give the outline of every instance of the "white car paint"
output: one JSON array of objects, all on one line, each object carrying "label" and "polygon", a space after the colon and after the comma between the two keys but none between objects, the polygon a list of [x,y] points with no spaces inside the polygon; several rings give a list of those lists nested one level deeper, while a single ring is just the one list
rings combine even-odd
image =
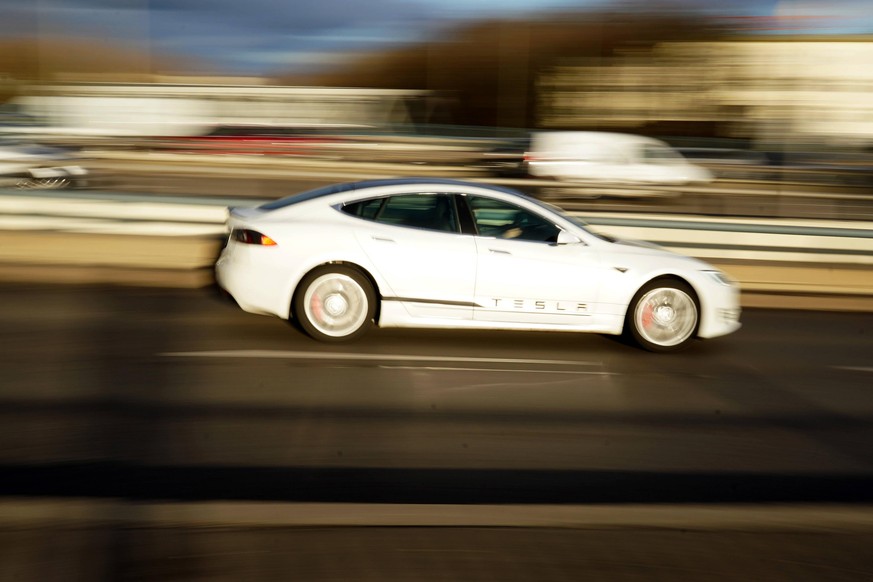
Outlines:
[{"label": "white car paint", "polygon": [[386,287],[394,297],[422,299],[418,302],[403,302],[412,317],[438,316],[453,319],[469,319],[473,314],[472,307],[458,304],[471,304],[474,299],[476,268],[475,244],[473,237],[372,223],[367,223],[356,230],[356,238],[367,257],[386,283]]},{"label": "white car paint", "polygon": [[[328,265],[349,265],[372,281],[377,303],[376,324],[381,327],[558,330],[621,334],[625,327],[626,313],[636,293],[647,283],[664,276],[686,282],[699,304],[699,321],[695,335],[703,339],[727,334],[739,329],[739,288],[708,264],[643,243],[613,240],[595,233],[584,224],[557,209],[511,190],[452,180],[422,178],[374,181],[335,186],[336,192],[306,193],[256,208],[230,209],[227,225],[230,237],[216,265],[217,282],[247,311],[293,319],[292,301],[302,279],[314,269]],[[534,215],[560,234],[560,240],[522,240],[486,235],[483,217],[476,232],[467,223],[465,232],[449,232],[382,223],[343,212],[344,204],[408,195],[449,194],[462,214],[476,197],[492,204],[506,204]],[[276,245],[252,244],[235,239],[244,230],[268,236]],[[653,346],[664,352],[673,346]],[[673,315],[669,305],[662,314]]]}]

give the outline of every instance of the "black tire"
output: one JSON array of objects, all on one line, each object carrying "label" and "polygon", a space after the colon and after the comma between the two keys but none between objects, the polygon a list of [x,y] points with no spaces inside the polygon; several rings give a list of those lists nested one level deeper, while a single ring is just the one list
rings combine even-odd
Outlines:
[{"label": "black tire", "polygon": [[645,284],[635,295],[628,308],[625,321],[625,331],[636,344],[650,352],[668,352],[685,349],[696,336],[700,317],[699,300],[691,287],[684,282],[674,279],[658,279]]},{"label": "black tire", "polygon": [[350,341],[361,337],[373,326],[377,300],[375,290],[366,276],[356,269],[342,265],[325,265],[310,272],[302,279],[296,290],[292,304],[293,317],[305,333],[318,341],[333,342]]}]

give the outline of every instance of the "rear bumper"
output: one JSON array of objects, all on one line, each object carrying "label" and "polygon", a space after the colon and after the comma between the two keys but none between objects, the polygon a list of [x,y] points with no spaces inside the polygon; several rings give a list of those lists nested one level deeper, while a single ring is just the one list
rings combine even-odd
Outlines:
[{"label": "rear bumper", "polygon": [[[266,261],[251,247],[230,242],[222,251],[215,265],[215,275],[218,286],[232,296],[242,309],[252,313],[276,316],[285,319],[289,318],[290,306],[284,298],[287,280],[284,271],[277,270],[275,261]],[[264,251],[264,247],[254,247],[260,251]]]}]

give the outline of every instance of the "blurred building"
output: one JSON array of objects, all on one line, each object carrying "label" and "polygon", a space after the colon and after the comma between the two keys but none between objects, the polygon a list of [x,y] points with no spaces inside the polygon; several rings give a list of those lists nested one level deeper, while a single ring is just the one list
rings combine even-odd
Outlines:
[{"label": "blurred building", "polygon": [[697,126],[720,136],[746,138],[759,143],[785,143],[857,147],[873,146],[873,44],[870,39],[809,41],[773,38],[765,40],[663,43],[650,50],[625,50],[610,59],[562,61],[544,72],[538,80],[538,125],[544,128],[622,129],[632,131],[656,124],[672,123],[687,128]]},{"label": "blurred building", "polygon": [[352,89],[321,87],[288,87],[265,85],[229,85],[134,83],[72,83],[55,85],[35,85],[23,88],[10,103],[10,107],[38,121],[32,128],[33,132],[65,135],[146,137],[200,134],[217,125],[257,125],[283,127],[329,128],[371,128],[412,123],[417,104],[426,97],[426,92],[382,89]]}]

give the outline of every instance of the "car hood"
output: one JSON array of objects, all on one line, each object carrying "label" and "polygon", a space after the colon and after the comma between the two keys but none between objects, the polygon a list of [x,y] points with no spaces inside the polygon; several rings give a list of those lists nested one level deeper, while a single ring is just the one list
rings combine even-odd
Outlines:
[{"label": "car hood", "polygon": [[646,241],[631,239],[616,239],[611,242],[617,245],[640,248],[660,251],[665,252],[671,252],[658,244]]},{"label": "car hood", "polygon": [[707,269],[711,268],[708,264],[699,259],[678,253],[654,243],[630,239],[620,239],[612,241],[612,249],[615,253],[635,258],[634,262],[641,265],[650,264],[653,259],[666,264],[670,264],[680,267],[700,269]]}]

